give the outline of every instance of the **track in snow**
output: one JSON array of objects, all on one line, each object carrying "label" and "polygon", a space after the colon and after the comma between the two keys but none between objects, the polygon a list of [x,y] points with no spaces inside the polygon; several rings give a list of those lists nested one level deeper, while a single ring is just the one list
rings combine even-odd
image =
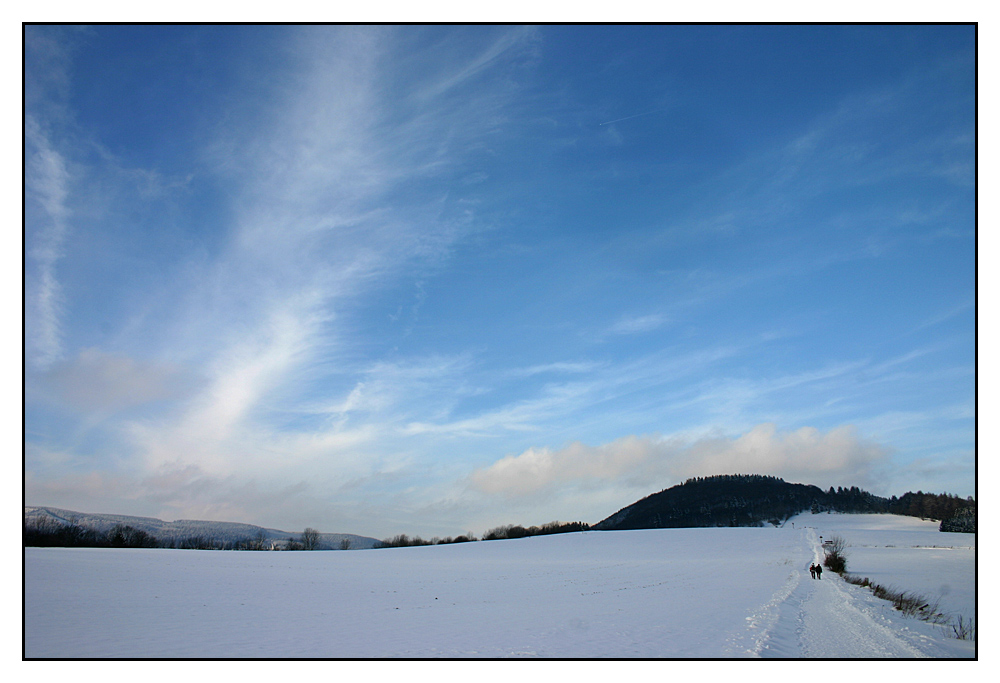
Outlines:
[{"label": "track in snow", "polygon": [[[930,656],[898,635],[898,630],[889,626],[876,608],[862,600],[858,594],[835,573],[827,570],[819,581],[806,576],[807,566],[800,572],[795,573],[773,603],[770,618],[763,616],[762,621],[770,622],[749,652],[753,655],[768,658],[922,658]],[[806,529],[806,540],[812,546],[813,557],[808,564],[821,562],[824,554],[814,529]]]}]

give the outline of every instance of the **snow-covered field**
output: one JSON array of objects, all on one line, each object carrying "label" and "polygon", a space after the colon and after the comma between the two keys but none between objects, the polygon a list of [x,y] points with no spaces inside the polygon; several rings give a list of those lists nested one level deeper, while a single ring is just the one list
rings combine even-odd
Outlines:
[{"label": "snow-covered field", "polygon": [[826,529],[827,533],[818,532],[828,538],[836,534],[846,540],[848,546],[845,552],[848,562],[847,573],[871,579],[875,582],[895,589],[910,591],[936,602],[944,613],[969,619],[975,618],[976,591],[975,576],[976,537],[972,534],[939,532],[939,522],[894,515],[804,515],[791,521]]},{"label": "snow-covered field", "polygon": [[[807,568],[820,554],[819,536],[840,535],[848,541],[849,570],[874,577],[879,570],[893,575],[891,583],[907,590],[941,589],[950,608],[968,615],[974,607],[974,536],[929,531],[927,524],[911,518],[859,515],[801,515],[783,528],[728,528],[595,532],[451,545],[342,552],[232,552],[150,549],[25,549],[24,655],[30,657],[490,658],[511,657],[573,658],[906,657],[975,657],[975,643],[950,638],[942,627],[902,617],[883,601],[827,572],[821,581],[810,580]],[[955,548],[946,552],[912,548],[926,538]],[[919,562],[899,552],[924,553]]]}]

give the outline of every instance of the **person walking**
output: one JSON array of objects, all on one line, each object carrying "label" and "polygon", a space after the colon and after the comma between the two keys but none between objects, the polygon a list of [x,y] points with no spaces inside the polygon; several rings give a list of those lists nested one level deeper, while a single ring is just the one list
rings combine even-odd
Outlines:
[{"label": "person walking", "polygon": [[816,578],[821,581],[822,569],[821,565],[817,563],[815,569]]},{"label": "person walking", "polygon": [[812,580],[816,578],[816,565],[812,563],[809,569],[811,576]]}]

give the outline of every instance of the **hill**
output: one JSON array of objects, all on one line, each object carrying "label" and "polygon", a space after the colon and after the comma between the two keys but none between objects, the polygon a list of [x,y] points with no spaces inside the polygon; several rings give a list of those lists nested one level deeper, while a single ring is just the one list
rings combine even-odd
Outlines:
[{"label": "hill", "polygon": [[[302,532],[291,532],[242,523],[194,520],[178,520],[169,522],[154,518],[123,515],[84,513],[52,507],[24,506],[24,523],[29,524],[44,520],[61,525],[76,525],[92,529],[100,533],[105,533],[117,525],[126,525],[145,532],[155,537],[161,542],[169,545],[172,541],[178,544],[188,541],[199,540],[208,542],[235,543],[262,535],[270,543],[281,546],[291,538],[298,540]],[[378,540],[370,537],[341,533],[320,533],[318,549],[339,549],[344,541],[349,541],[351,549],[365,549],[374,547]]]},{"label": "hill", "polygon": [[606,518],[594,526],[594,530],[614,530],[721,526],[725,527],[756,526],[769,523],[777,525],[791,516],[804,511],[831,511],[858,513],[889,512],[895,500],[878,497],[855,487],[824,490],[812,485],[789,483],[774,476],[733,474],[689,479],[684,483],[648,496]]}]

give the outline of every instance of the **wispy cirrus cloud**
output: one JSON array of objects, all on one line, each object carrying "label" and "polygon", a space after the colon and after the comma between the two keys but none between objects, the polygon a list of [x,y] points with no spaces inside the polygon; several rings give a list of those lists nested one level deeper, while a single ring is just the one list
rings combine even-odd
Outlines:
[{"label": "wispy cirrus cloud", "polygon": [[525,368],[520,368],[509,371],[511,375],[519,377],[528,377],[547,374],[573,374],[590,373],[600,368],[601,363],[593,361],[559,361],[550,363],[536,365]]},{"label": "wispy cirrus cloud", "polygon": [[72,70],[73,30],[58,29],[54,35],[29,30],[25,32],[24,135],[25,288],[25,356],[34,369],[44,369],[62,357],[64,336],[62,320],[66,304],[66,295],[58,273],[58,265],[64,254],[73,216],[73,197],[76,175],[71,158],[61,148],[65,137],[57,134],[73,122],[67,103]]},{"label": "wispy cirrus cloud", "polygon": [[405,426],[404,432],[408,434],[439,434],[485,436],[526,431],[536,431],[555,418],[574,412],[592,401],[593,383],[588,381],[548,384],[532,397],[480,412],[470,417],[453,418],[450,414],[443,420],[411,422]]},{"label": "wispy cirrus cloud", "polygon": [[[308,463],[316,481],[340,482],[372,476],[386,464],[385,444],[415,419],[440,419],[450,409],[446,398],[414,413],[406,404],[450,387],[460,397],[462,356],[359,363],[353,361],[353,325],[341,312],[384,284],[439,265],[470,228],[468,205],[457,219],[445,217],[447,196],[412,191],[426,180],[469,176],[469,151],[494,129],[512,95],[506,75],[531,51],[532,31],[523,28],[471,31],[458,45],[429,43],[403,56],[393,28],[305,27],[283,30],[286,53],[278,69],[259,74],[262,89],[271,94],[257,111],[235,114],[200,159],[229,200],[222,224],[204,226],[212,241],[200,260],[187,260],[172,269],[183,277],[161,287],[160,310],[135,322],[130,334],[155,335],[159,352],[185,376],[198,378],[156,415],[117,417],[93,404],[78,408],[103,421],[117,460],[147,472],[197,470],[199,486],[295,478],[294,469]],[[38,354],[47,364],[59,357],[58,285],[53,275],[68,217],[68,170],[63,157],[35,125],[27,131],[34,153],[29,180],[42,217],[31,222],[39,243]],[[137,369],[168,366],[138,358],[153,350],[129,345],[129,336],[122,336],[123,351],[89,350],[59,367],[63,399],[86,393],[86,376],[99,381],[110,409],[154,398],[153,375],[136,376]],[[397,69],[404,56],[437,66],[406,83],[396,82]],[[322,378],[326,397],[343,387],[343,401],[324,400],[314,392]]]},{"label": "wispy cirrus cloud", "polygon": [[63,254],[63,247],[68,230],[71,213],[69,201],[71,179],[67,161],[51,144],[40,123],[30,115],[25,118],[25,200],[26,220],[32,224],[33,230],[26,232],[26,254],[29,266],[26,273],[26,305],[30,310],[25,322],[29,358],[37,368],[45,368],[62,356],[61,317],[64,305],[64,294],[57,275],[57,265]]},{"label": "wispy cirrus cloud", "polygon": [[460,86],[475,78],[505,55],[509,55],[513,51],[518,51],[518,58],[535,54],[534,46],[537,41],[537,30],[529,26],[519,26],[502,32],[497,35],[486,37],[485,43],[478,43],[468,59],[458,63],[456,67],[444,69],[438,78],[432,80],[415,91],[415,95],[419,101],[427,101],[437,98],[451,90]]},{"label": "wispy cirrus cloud", "polygon": [[611,327],[609,331],[614,335],[623,335],[638,334],[651,331],[661,327],[669,321],[663,314],[654,313],[640,316],[627,316],[622,318]]}]

